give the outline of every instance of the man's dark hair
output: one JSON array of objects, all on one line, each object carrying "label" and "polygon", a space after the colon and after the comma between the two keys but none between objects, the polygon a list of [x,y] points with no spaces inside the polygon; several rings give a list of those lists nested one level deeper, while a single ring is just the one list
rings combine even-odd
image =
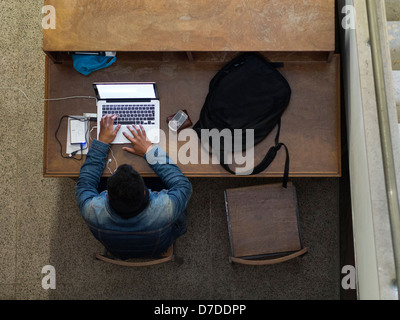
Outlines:
[{"label": "man's dark hair", "polygon": [[[142,177],[131,165],[125,164],[118,167],[114,174],[107,180],[107,188],[110,205],[116,212],[119,215],[123,218],[129,218],[141,212],[147,204],[148,198],[147,188],[146,188]],[[147,200],[146,197],[146,192],[147,194]]]}]

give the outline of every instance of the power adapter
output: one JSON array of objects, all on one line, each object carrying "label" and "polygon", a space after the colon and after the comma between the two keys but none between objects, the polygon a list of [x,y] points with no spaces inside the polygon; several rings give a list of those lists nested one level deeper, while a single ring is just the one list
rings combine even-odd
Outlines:
[{"label": "power adapter", "polygon": [[83,113],[83,117],[92,121],[97,121],[97,113]]},{"label": "power adapter", "polygon": [[86,143],[86,137],[87,127],[86,120],[84,119],[80,120],[75,118],[69,118],[70,138],[70,143],[73,144],[82,144]]}]

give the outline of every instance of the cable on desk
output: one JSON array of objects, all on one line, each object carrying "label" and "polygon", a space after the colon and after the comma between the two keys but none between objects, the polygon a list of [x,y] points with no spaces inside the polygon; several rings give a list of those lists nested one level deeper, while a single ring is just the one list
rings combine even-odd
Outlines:
[{"label": "cable on desk", "polygon": [[[89,126],[88,124],[86,129],[85,136],[85,147],[84,149],[81,143],[80,146],[80,150],[79,150],[72,152],[70,156],[67,156],[63,155],[62,148],[62,144],[58,138],[57,135],[61,125],[63,119],[66,118],[70,118],[76,120],[90,122],[90,120],[85,118],[79,118],[67,115],[63,115],[60,119],[58,126],[55,132],[55,138],[59,144],[60,146],[60,154],[62,158],[69,159],[79,160],[79,161],[83,159],[83,151],[89,148],[88,147],[87,135],[89,131]],[[76,158],[75,156],[79,151],[81,152],[81,156],[80,158]]]},{"label": "cable on desk", "polygon": [[[118,163],[110,146],[109,149],[111,151],[111,155],[114,160],[116,165],[114,171],[115,174],[115,170],[116,171],[118,167]],[[106,165],[111,174],[113,174],[113,173],[110,168],[109,165],[109,164],[112,160],[113,159],[109,158],[106,163]]]},{"label": "cable on desk", "polygon": [[[72,99],[97,99],[96,97],[92,96],[69,96],[69,97],[51,98],[45,99],[41,99],[35,100],[37,101],[58,101]],[[34,101],[36,101],[29,98],[25,92],[21,89],[17,87],[0,87],[0,89],[14,89],[20,91],[25,97],[28,101]]]},{"label": "cable on desk", "polygon": [[[73,119],[81,121],[85,121],[90,122],[90,119],[84,118],[80,118],[64,115],[60,119],[58,126],[55,133],[55,137],[60,146],[60,153],[61,157],[68,159],[83,160],[83,151],[87,149],[88,147],[87,135],[89,130],[90,125],[87,125],[85,136],[85,149],[80,143],[80,150],[72,152],[70,156],[63,155],[62,150],[62,144],[57,136],[59,130],[63,119],[67,117]],[[67,97],[54,98],[42,99],[37,100],[44,101],[58,101],[72,99],[97,99],[96,97],[90,96],[71,96]],[[25,92],[21,89],[17,87],[0,87],[0,89],[6,90],[8,89],[12,89],[20,91],[28,101],[36,101],[29,98]],[[79,159],[74,156],[80,151],[81,152],[81,156]],[[89,134],[91,133],[92,129]]]},{"label": "cable on desk", "polygon": [[[63,118],[69,118],[81,121],[91,122],[91,118],[79,118],[67,115],[63,115],[60,119],[58,126],[55,132],[55,137],[60,147],[60,154],[62,158],[68,159],[83,160],[83,151],[88,148],[87,134],[89,133],[89,138],[91,141],[91,133],[96,126],[92,128],[89,132],[89,125],[87,125],[85,136],[85,149],[80,143],[80,150],[74,151],[68,156],[63,155],[62,148],[62,142],[58,139],[57,135],[61,125]],[[72,99],[97,99],[96,97],[90,96],[70,96],[68,97],[54,98],[42,99],[39,100],[43,101],[56,101]],[[23,90],[17,87],[0,87],[0,89],[14,89],[20,91],[25,97],[29,101],[35,101],[30,99]],[[116,159],[111,148],[110,147],[111,154],[116,164],[116,169],[119,166]],[[81,152],[81,156],[79,159],[74,156],[80,151]],[[111,159],[107,163],[107,167],[112,175],[112,172],[108,165]]]},{"label": "cable on desk", "polygon": [[96,97],[90,96],[69,96],[71,97],[54,98],[47,99],[43,99],[43,101],[56,101],[72,99],[97,99]]},{"label": "cable on desk", "polygon": [[[93,140],[91,136],[92,131],[95,129],[97,129],[97,126],[93,126],[89,133],[89,140],[92,141]],[[89,120],[88,118],[87,120]]]}]

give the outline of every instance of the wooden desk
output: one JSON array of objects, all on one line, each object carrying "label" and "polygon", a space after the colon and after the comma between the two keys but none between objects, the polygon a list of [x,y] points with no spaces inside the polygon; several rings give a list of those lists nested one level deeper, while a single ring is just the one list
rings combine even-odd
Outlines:
[{"label": "wooden desk", "polygon": [[[271,61],[285,61],[285,66],[281,71],[288,80],[292,88],[292,100],[282,119],[281,141],[289,147],[291,161],[290,176],[340,176],[339,73],[339,57],[331,55],[335,49],[334,0],[226,0],[216,1],[162,0],[152,1],[104,0],[100,1],[82,0],[45,0],[45,5],[53,5],[56,10],[56,29],[44,30],[43,50],[47,53],[46,66],[46,98],[53,98],[80,95],[94,95],[92,83],[98,81],[157,81],[161,103],[161,130],[168,132],[165,119],[182,107],[187,109],[193,122],[197,121],[208,90],[210,80],[221,67],[240,51],[260,51]],[[80,115],[86,112],[96,112],[95,100],[65,100],[46,102],[45,110],[44,176],[55,177],[77,177],[83,162],[60,158],[59,146],[54,137],[60,118],[64,115]],[[93,73],[86,78],[73,69],[69,51],[117,51],[117,62],[110,67]],[[209,164],[178,164],[187,176],[212,177],[232,176],[217,164],[211,164],[211,159]],[[119,164],[126,162],[133,163],[137,170],[146,177],[154,174],[144,160],[122,151],[121,146],[113,145],[112,149]],[[282,176],[284,156],[283,150],[270,167],[258,176]],[[274,132],[255,148],[256,164],[273,143]],[[175,159],[175,150],[180,151],[185,142],[180,142],[175,145],[165,141],[161,143]],[[61,141],[66,141],[67,122],[62,122],[58,136]]]},{"label": "wooden desk", "polygon": [[45,4],[54,6],[56,13],[56,29],[44,30],[44,51],[55,54],[70,51],[151,51],[155,52],[176,51],[200,52],[217,51],[237,51],[302,52],[319,52],[332,53],[335,48],[335,0],[329,0],[202,0],[198,1],[188,0],[143,0],[139,1],[125,0],[45,0]]},{"label": "wooden desk", "polygon": [[[292,99],[282,118],[281,140],[289,147],[291,161],[290,176],[339,176],[341,172],[340,166],[339,77],[339,56],[334,56],[331,63],[321,62],[287,62],[281,71],[292,87]],[[151,54],[142,60],[131,54],[127,53],[119,55],[116,63],[110,67],[93,73],[85,78],[74,69],[71,61],[66,61],[62,64],[54,64],[48,59],[46,65],[46,96],[53,98],[77,95],[94,96],[92,83],[98,81],[156,81],[159,89],[161,107],[161,130],[168,132],[166,118],[181,108],[187,109],[192,121],[196,122],[208,91],[209,81],[225,62],[189,62],[184,53],[163,55],[162,59],[151,60]],[[60,118],[64,115],[81,115],[85,112],[96,112],[95,100],[78,99],[76,100],[50,101],[45,104],[45,131],[44,176],[77,176],[83,162],[60,158],[59,153],[59,146],[54,137]],[[183,172],[189,176],[230,176],[223,168],[210,162],[210,164],[179,164]],[[126,162],[133,164],[139,172],[145,175],[152,175],[153,173],[144,160],[123,151],[120,145],[113,145],[112,149],[119,164]],[[283,149],[269,168],[258,176],[282,176],[285,157]],[[274,132],[255,148],[255,162],[260,161],[272,143],[273,145]],[[175,146],[164,140],[160,143],[165,146],[172,157],[186,142],[180,142]],[[60,141],[66,142],[67,124],[64,120],[58,135]],[[92,137],[96,136],[94,129]]]}]

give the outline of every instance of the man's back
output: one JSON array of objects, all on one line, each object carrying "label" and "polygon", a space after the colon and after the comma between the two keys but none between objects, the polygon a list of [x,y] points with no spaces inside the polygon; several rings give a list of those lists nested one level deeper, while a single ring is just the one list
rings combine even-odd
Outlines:
[{"label": "man's back", "polygon": [[97,188],[104,168],[109,148],[109,144],[94,139],[87,155],[86,160],[81,169],[76,188],[76,196],[82,216],[88,225],[95,238],[101,242],[109,252],[118,257],[124,259],[142,256],[156,256],[166,251],[177,238],[186,232],[186,208],[192,192],[192,187],[190,182],[176,165],[171,162],[167,154],[158,146],[151,148],[144,156],[149,165],[160,178],[167,189],[157,192],[149,190],[149,201],[147,205],[140,213],[128,218],[122,217],[111,207],[107,191],[98,194]]},{"label": "man's back", "polygon": [[[174,207],[168,195],[167,190],[159,192],[150,192],[149,204],[146,209],[134,217],[127,219],[121,218],[109,205],[107,197],[107,191],[102,192],[99,196],[92,199],[89,207],[85,211],[85,220],[94,236],[107,248],[107,250],[122,259],[126,259],[133,256],[138,257],[144,255],[156,256],[161,254],[166,251],[175,240],[177,238],[186,231],[186,223],[177,223],[176,215],[174,212]],[[186,217],[186,211],[181,214]]]}]

